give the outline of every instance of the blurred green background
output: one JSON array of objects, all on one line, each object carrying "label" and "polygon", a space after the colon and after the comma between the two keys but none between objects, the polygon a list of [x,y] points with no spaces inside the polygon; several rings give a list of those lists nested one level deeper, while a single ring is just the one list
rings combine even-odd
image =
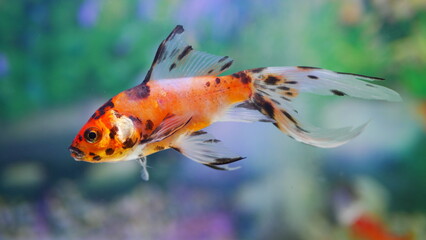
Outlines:
[{"label": "blurred green background", "polygon": [[[350,225],[339,218],[346,207],[356,202],[394,235],[410,235],[416,239],[426,239],[426,2],[422,0],[267,0],[263,1],[229,0],[30,0],[12,1],[0,0],[0,159],[0,239],[301,239],[358,239]],[[92,164],[73,161],[67,149],[76,133],[94,111],[110,97],[138,83],[148,69],[159,44],[178,23],[185,27],[187,41],[199,50],[234,57],[234,64],[227,73],[256,67],[304,65],[382,77],[388,81],[378,83],[398,91],[404,99],[402,104],[333,97],[301,96],[300,109],[312,122],[324,127],[338,127],[371,121],[364,133],[344,146],[334,149],[319,149],[293,141],[269,124],[217,123],[208,129],[235,152],[248,158],[238,164],[243,168],[230,172],[216,171],[189,160],[173,151],[164,151],[149,157],[151,180],[145,183],[140,179],[138,162]]]}]

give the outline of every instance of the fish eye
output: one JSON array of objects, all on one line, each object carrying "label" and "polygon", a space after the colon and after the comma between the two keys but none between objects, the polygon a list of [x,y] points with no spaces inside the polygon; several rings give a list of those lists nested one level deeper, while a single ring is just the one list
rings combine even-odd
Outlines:
[{"label": "fish eye", "polygon": [[89,127],[91,128],[86,129],[84,133],[84,137],[87,142],[90,143],[95,143],[95,142],[99,141],[101,135],[100,130],[94,127]]}]

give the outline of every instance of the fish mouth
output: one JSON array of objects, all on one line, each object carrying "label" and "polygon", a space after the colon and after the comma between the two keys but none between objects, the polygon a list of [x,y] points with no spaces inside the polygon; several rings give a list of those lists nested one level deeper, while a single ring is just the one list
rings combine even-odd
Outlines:
[{"label": "fish mouth", "polygon": [[85,155],[83,151],[82,151],[76,147],[71,146],[67,149],[71,152],[71,156],[76,160],[81,160],[84,156]]}]

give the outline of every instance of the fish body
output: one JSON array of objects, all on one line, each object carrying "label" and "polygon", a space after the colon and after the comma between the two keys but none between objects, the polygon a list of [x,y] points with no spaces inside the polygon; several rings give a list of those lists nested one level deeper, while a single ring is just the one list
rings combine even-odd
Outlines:
[{"label": "fish body", "polygon": [[333,147],[341,145],[359,134],[365,125],[356,128],[320,129],[303,122],[292,104],[292,100],[301,92],[309,92],[324,95],[348,96],[380,100],[399,101],[400,97],[396,92],[381,86],[364,82],[382,79],[355,74],[337,72],[311,67],[272,67],[251,69],[224,76],[217,76],[231,66],[233,60],[228,57],[217,56],[197,51],[183,41],[182,36],[184,31],[182,26],[177,26],[167,38],[160,44],[151,67],[142,83],[120,93],[109,100],[97,110],[79,132],[69,148],[73,157],[77,160],[92,162],[106,162],[130,160],[139,160],[144,168],[142,172],[143,178],[148,179],[146,168],[146,156],[166,149],[173,148],[193,160],[215,169],[224,170],[234,169],[227,164],[243,159],[230,151],[217,139],[202,129],[218,121],[257,122],[270,122],[295,140],[319,147]]}]

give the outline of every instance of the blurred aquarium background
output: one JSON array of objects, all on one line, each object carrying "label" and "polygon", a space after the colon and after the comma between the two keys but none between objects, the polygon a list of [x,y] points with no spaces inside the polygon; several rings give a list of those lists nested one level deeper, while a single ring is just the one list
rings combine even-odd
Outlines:
[{"label": "blurred aquarium background", "polygon": [[[267,0],[263,1],[229,0],[22,0],[12,1],[0,0],[0,239],[226,239],[355,240],[426,239],[426,0]],[[110,97],[137,84],[149,68],[158,45],[178,23],[185,27],[187,41],[199,50],[233,57],[235,61],[228,74],[245,69],[268,66],[313,66],[387,78],[381,84],[399,92],[404,99],[403,103],[394,103],[334,97],[301,96],[302,113],[312,122],[322,127],[339,127],[371,121],[360,137],[336,149],[320,149],[296,142],[280,132],[271,124],[217,123],[208,129],[235,152],[248,158],[238,163],[243,168],[230,172],[216,171],[194,162],[171,150],[160,152],[148,158],[151,181],[143,182],[139,175],[140,167],[136,161],[117,163],[94,164],[73,161],[67,149],[77,132],[95,110]],[[358,221],[352,209],[360,209],[367,223]],[[362,231],[386,232],[387,237],[366,233]]]}]

